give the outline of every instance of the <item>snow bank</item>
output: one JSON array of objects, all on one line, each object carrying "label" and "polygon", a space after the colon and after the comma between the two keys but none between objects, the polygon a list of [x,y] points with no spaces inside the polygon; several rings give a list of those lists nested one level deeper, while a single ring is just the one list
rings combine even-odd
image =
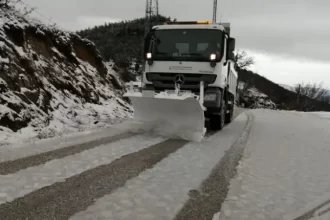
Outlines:
[{"label": "snow bank", "polygon": [[313,112],[310,114],[313,114],[321,118],[330,119],[330,112]]},{"label": "snow bank", "polygon": [[0,69],[1,73],[0,78],[0,146],[63,135],[74,132],[104,127],[121,121],[132,116],[132,108],[122,96],[125,91],[123,84],[116,72],[104,64],[99,53],[92,42],[81,38],[75,34],[62,31],[53,27],[48,27],[37,21],[32,21],[15,11],[0,9]]},{"label": "snow bank", "polygon": [[277,109],[277,105],[265,94],[259,91],[257,88],[253,87],[249,88],[245,88],[247,85],[243,82],[239,82],[238,85],[238,97],[240,105],[243,107],[254,109],[258,109],[262,108],[267,109]]}]

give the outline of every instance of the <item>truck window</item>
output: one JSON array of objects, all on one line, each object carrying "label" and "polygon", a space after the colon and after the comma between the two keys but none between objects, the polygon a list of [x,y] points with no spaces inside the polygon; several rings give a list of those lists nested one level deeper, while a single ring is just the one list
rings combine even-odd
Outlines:
[{"label": "truck window", "polygon": [[211,53],[219,52],[222,59],[223,53],[223,43],[224,37],[222,31],[217,29],[159,29],[154,31],[154,43],[150,51],[153,51],[153,60],[166,60],[199,61],[209,61],[209,57]]}]

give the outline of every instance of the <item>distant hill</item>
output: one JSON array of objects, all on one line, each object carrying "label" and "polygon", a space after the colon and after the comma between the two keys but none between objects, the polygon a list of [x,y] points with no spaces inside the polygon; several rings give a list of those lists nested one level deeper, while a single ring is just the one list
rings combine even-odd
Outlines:
[{"label": "distant hill", "polygon": [[[132,61],[136,61],[139,62],[142,57],[142,51],[145,28],[145,18],[139,18],[130,21],[126,21],[115,23],[109,23],[104,25],[98,26],[84,30],[78,31],[77,34],[94,42],[96,46],[100,52],[102,56],[106,61],[113,60],[118,67],[126,67],[130,66]],[[153,16],[151,20],[151,25],[161,24],[172,19],[169,17],[160,16]]]},{"label": "distant hill", "polygon": [[239,75],[239,81],[246,82],[250,87],[254,87],[253,86],[261,92],[267,95],[270,100],[277,104],[278,109],[288,110],[309,111],[330,111],[330,104],[320,101],[312,99],[308,97],[300,97],[298,100],[297,94],[294,92],[284,88],[284,87],[271,81],[264,77],[249,70],[241,69],[238,71]]},{"label": "distant hill", "polygon": [[[288,90],[291,91],[295,92],[295,87],[293,86],[288,85],[284,84],[279,84],[279,85]],[[328,95],[330,96],[330,90],[327,90]]]}]

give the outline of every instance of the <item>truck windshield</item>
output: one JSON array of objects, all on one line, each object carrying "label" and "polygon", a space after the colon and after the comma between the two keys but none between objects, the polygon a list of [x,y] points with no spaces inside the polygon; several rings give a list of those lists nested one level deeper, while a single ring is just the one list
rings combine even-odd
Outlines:
[{"label": "truck windshield", "polygon": [[219,52],[221,59],[223,52],[223,33],[221,30],[207,29],[164,29],[162,30],[155,30],[153,36],[153,40],[151,42],[149,51],[153,53],[153,60],[169,60],[192,61],[209,61],[210,54],[217,52]]}]

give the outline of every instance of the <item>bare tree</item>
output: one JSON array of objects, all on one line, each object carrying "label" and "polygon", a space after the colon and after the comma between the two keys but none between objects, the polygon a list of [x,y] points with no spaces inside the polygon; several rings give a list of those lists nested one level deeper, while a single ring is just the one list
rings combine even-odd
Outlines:
[{"label": "bare tree", "polygon": [[236,68],[241,69],[243,69],[249,67],[255,63],[255,61],[253,57],[248,56],[246,52],[244,51],[237,51],[237,52],[235,56],[235,60]]},{"label": "bare tree", "polygon": [[314,83],[314,84],[309,83],[305,84],[304,83],[300,83],[296,85],[295,90],[298,96],[305,96],[309,97],[313,99],[320,100],[328,100],[330,95],[329,94],[329,90],[325,89],[322,84],[323,83],[318,84]]},{"label": "bare tree", "polygon": [[295,93],[296,91],[297,95],[296,103],[300,105],[303,110],[312,110],[314,107],[314,100],[317,100],[326,103],[330,103],[330,95],[329,90],[325,89],[322,84],[323,83],[318,84],[314,83],[315,84],[309,83],[306,84],[302,83],[298,83],[295,88]]}]

